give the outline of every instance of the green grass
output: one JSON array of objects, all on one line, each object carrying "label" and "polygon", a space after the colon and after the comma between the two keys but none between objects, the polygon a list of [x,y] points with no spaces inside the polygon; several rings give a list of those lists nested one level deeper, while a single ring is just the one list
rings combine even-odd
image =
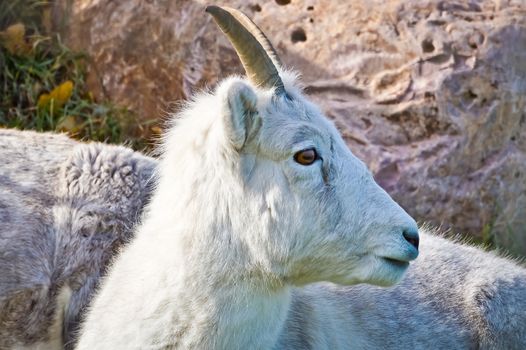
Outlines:
[{"label": "green grass", "polygon": [[481,244],[492,249],[494,249],[496,245],[495,240],[495,235],[493,227],[493,222],[489,223],[484,224],[481,234]]},{"label": "green grass", "polygon": [[[137,123],[138,117],[128,109],[117,106],[109,101],[97,101],[87,87],[86,77],[88,58],[85,54],[72,51],[63,44],[58,34],[46,33],[45,14],[50,11],[48,2],[29,0],[13,0],[0,3],[0,39],[0,127],[37,130],[42,131],[67,131],[72,137],[114,143],[126,143],[136,149],[143,150],[147,145],[143,136],[149,133],[146,123]],[[69,86],[68,93],[60,98],[46,98],[46,94],[53,96],[53,90],[66,82],[65,86]],[[5,30],[15,24],[22,24],[25,31],[22,39]]]}]

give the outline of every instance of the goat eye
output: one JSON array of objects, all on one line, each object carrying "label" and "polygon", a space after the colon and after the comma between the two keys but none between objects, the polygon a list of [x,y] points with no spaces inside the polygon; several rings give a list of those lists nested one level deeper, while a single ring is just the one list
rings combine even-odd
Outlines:
[{"label": "goat eye", "polygon": [[312,149],[308,149],[300,151],[294,154],[294,160],[298,163],[302,165],[310,165],[314,163],[318,158],[318,155],[315,149],[311,148]]}]

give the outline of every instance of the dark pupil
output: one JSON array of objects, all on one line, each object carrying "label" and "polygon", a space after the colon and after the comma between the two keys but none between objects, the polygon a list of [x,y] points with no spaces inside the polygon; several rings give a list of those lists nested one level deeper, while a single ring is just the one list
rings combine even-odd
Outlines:
[{"label": "dark pupil", "polygon": [[316,150],[312,149],[308,149],[310,150],[299,151],[301,152],[296,153],[295,157],[294,157],[297,162],[303,165],[309,165],[313,163],[317,158]]}]

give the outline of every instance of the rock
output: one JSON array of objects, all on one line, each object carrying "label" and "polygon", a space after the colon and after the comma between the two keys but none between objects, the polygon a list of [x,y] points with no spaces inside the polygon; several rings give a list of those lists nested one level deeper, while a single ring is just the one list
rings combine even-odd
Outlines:
[{"label": "rock", "polygon": [[[522,1],[444,1],[394,0],[390,2],[359,0],[348,3],[322,0],[260,2],[233,0],[221,2],[243,10],[259,24],[272,40],[286,65],[302,72],[306,90],[335,122],[353,151],[368,163],[380,184],[418,220],[474,236],[507,248],[515,253],[526,254],[526,4]],[[134,109],[144,118],[157,119],[171,109],[171,103],[189,97],[193,91],[215,84],[222,76],[243,72],[230,45],[204,12],[204,1],[134,0],[119,2],[96,0],[69,1],[56,0],[54,9],[57,19],[67,18],[62,31],[69,46],[88,52],[91,58],[91,87],[97,93]]]}]

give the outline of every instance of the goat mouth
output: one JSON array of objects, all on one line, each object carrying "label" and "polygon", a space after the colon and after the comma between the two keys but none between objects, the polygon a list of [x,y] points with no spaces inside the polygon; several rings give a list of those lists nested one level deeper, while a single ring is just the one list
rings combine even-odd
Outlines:
[{"label": "goat mouth", "polygon": [[382,260],[390,265],[400,268],[406,268],[409,264],[409,262],[392,258],[386,257],[382,257]]}]

